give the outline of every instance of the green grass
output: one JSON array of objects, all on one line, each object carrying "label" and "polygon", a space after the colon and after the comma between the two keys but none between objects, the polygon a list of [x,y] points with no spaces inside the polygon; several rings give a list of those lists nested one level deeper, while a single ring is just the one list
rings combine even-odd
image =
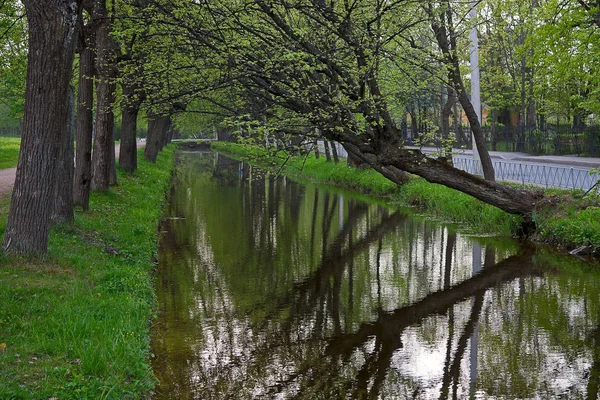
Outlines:
[{"label": "green grass", "polygon": [[13,137],[0,137],[0,169],[14,168],[17,164],[20,146],[21,139]]},{"label": "green grass", "polygon": [[436,184],[430,183],[420,178],[415,178],[406,183],[394,198],[397,204],[406,205],[423,210],[441,220],[447,222],[462,224],[462,230],[469,230],[479,233],[490,233],[508,236],[515,234],[520,226],[522,220],[521,217],[509,214],[495,207],[480,201],[467,194]]},{"label": "green grass", "polygon": [[[131,177],[119,170],[119,185],[104,193],[92,193],[89,212],[76,212],[75,224],[55,227],[51,233],[48,256],[44,260],[0,256],[0,343],[7,343],[6,351],[0,355],[0,399],[139,399],[147,396],[154,384],[154,378],[149,362],[149,326],[155,299],[152,280],[153,261],[156,254],[157,226],[173,166],[173,147],[169,146],[159,154],[156,164],[147,163],[140,155],[138,171]],[[0,232],[5,230],[9,199],[6,195],[0,198]]]},{"label": "green grass", "polygon": [[560,248],[570,249],[581,246],[590,246],[597,254],[600,250],[600,196],[596,194],[582,197],[580,193],[563,192],[557,194],[535,214],[538,227],[537,237],[541,240],[552,244]]},{"label": "green grass", "polygon": [[[324,157],[316,159],[311,154],[308,158],[290,157],[282,173],[321,183],[355,189],[361,192],[382,197],[399,206],[408,206],[445,222],[460,224],[460,229],[476,233],[488,233],[508,236],[517,234],[522,220],[519,216],[511,215],[497,208],[484,203],[464,193],[414,177],[405,185],[398,187],[375,171],[349,167],[342,163],[336,164],[326,162]],[[549,200],[541,204],[534,216],[538,229],[534,239],[569,249],[581,246],[589,246],[597,252],[600,247],[600,198],[592,195],[582,199],[580,194],[562,190],[551,189],[546,191]],[[284,153],[274,153],[257,146],[245,146],[229,143],[214,143],[215,150],[239,155],[250,161],[275,168],[288,156]]]}]

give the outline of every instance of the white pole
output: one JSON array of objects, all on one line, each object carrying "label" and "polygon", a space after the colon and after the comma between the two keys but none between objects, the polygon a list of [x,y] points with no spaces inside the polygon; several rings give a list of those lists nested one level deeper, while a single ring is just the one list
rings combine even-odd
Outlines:
[{"label": "white pole", "polygon": [[[479,123],[482,123],[481,111],[480,88],[479,58],[478,47],[478,36],[477,29],[474,22],[477,16],[477,1],[473,0],[471,10],[469,14],[473,25],[470,32],[470,52],[471,74],[471,102],[478,117]],[[472,155],[475,166],[475,174],[482,175],[481,163],[474,136],[472,133],[472,147],[473,151]]]}]

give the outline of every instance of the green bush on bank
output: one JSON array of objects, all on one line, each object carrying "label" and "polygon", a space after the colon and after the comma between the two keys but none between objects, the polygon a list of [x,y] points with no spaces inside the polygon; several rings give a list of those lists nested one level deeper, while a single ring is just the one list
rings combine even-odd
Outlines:
[{"label": "green bush on bank", "polygon": [[[324,157],[316,159],[312,154],[305,158],[291,156],[283,173],[321,183],[351,188],[365,193],[387,198],[391,202],[397,205],[415,207],[443,221],[461,224],[462,228],[478,233],[489,233],[503,235],[516,235],[520,227],[522,218],[507,213],[497,208],[484,203],[468,195],[437,184],[432,184],[416,176],[400,188],[373,170],[357,169],[346,166],[344,162],[338,164],[326,162]],[[548,194],[560,196],[561,200],[543,204],[534,216],[538,228],[537,239],[570,249],[581,246],[590,246],[594,251],[600,249],[600,211],[598,198],[575,201],[568,191],[549,190]],[[274,153],[257,146],[246,146],[230,143],[216,143],[212,146],[218,151],[228,152],[265,165],[279,165],[288,157],[283,153]],[[557,206],[561,211],[557,213]]]},{"label": "green bush on bank", "polygon": [[[156,164],[147,163],[140,154],[138,171],[131,177],[119,170],[119,185],[106,192],[92,192],[89,212],[76,212],[74,224],[55,227],[51,232],[48,256],[44,260],[0,256],[0,343],[6,343],[6,349],[0,356],[0,399],[138,399],[147,396],[155,384],[149,361],[149,326],[155,299],[152,278],[156,248],[157,223],[160,217],[173,166],[173,147],[169,146],[159,154]],[[0,234],[5,230],[9,196],[0,198]]]}]

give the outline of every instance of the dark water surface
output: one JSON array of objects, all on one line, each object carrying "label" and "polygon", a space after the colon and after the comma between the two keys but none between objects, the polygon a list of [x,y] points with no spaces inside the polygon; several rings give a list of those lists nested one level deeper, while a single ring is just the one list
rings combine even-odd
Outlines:
[{"label": "dark water surface", "polygon": [[160,382],[155,399],[344,399],[533,398],[597,399],[600,382],[600,267],[571,257],[557,255],[546,249],[526,247],[507,239],[467,237],[444,226],[348,195],[265,175],[262,171],[213,154],[183,153],[180,160],[162,230],[157,281],[159,315],[153,331],[154,370]]}]

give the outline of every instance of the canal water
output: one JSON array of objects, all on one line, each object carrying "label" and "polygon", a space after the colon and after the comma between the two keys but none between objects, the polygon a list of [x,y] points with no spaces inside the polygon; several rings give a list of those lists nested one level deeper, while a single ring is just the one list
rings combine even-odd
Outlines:
[{"label": "canal water", "polygon": [[161,229],[159,260],[157,272],[158,315],[153,328],[153,367],[158,380],[155,399],[465,399],[469,398],[526,399],[597,399],[600,385],[600,265],[507,239],[466,236],[450,228],[355,195],[275,177],[256,168],[210,153],[181,153]]}]

